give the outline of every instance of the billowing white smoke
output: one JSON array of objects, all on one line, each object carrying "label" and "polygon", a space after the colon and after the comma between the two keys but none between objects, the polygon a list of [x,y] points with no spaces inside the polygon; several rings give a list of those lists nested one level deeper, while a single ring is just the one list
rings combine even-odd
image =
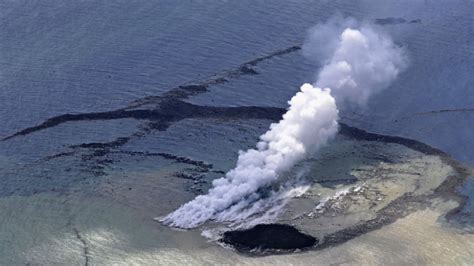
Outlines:
[{"label": "billowing white smoke", "polygon": [[[344,28],[349,23],[355,26],[355,20],[347,20],[343,22],[333,22],[314,28],[309,41],[304,47],[305,54],[325,61],[316,83],[320,87],[304,84],[301,89],[289,102],[289,109],[278,123],[271,124],[269,131],[262,135],[256,149],[251,149],[244,152],[240,151],[236,167],[230,171],[222,178],[215,180],[208,194],[198,196],[161,220],[164,224],[182,228],[193,228],[211,219],[222,221],[228,216],[235,220],[242,216],[232,214],[232,210],[241,211],[248,205],[258,201],[258,190],[276,181],[281,174],[287,171],[297,162],[318,150],[337,134],[338,126],[338,110],[332,92],[338,101],[347,101],[363,105],[372,94],[388,86],[403,68],[406,61],[401,49],[394,44],[389,37],[377,31],[369,25],[363,25],[360,29]],[[250,217],[247,212],[244,217]],[[324,55],[330,55],[327,59]]]},{"label": "billowing white smoke", "polygon": [[407,66],[407,58],[402,48],[393,43],[392,39],[381,31],[377,26],[368,24],[358,25],[357,21],[350,19],[334,19],[325,24],[319,25],[310,30],[309,38],[303,47],[303,52],[305,56],[319,62],[323,62],[324,66],[318,75],[316,85],[323,88],[329,87],[338,104],[350,103],[364,106],[370,97],[386,88]]},{"label": "billowing white smoke", "polygon": [[218,213],[237,203],[244,204],[255,201],[255,193],[258,189],[271,183],[277,179],[280,174],[288,170],[298,161],[304,158],[307,154],[315,151],[328,142],[337,132],[338,127],[337,123],[338,113],[334,99],[330,94],[330,90],[315,88],[309,84],[304,84],[301,89],[289,102],[290,106],[287,112],[283,115],[283,119],[278,123],[271,124],[270,130],[260,137],[260,141],[257,145],[257,149],[251,149],[245,152],[240,151],[236,167],[227,173],[225,177],[215,180],[207,195],[200,195],[174,212],[165,217],[162,221],[166,224],[177,227],[186,228],[195,227],[212,218]]}]

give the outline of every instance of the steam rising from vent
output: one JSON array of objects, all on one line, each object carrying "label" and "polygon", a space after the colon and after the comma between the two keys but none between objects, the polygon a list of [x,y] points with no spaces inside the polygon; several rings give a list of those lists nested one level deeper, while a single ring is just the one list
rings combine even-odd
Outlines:
[{"label": "steam rising from vent", "polygon": [[209,190],[208,195],[200,195],[163,219],[164,224],[184,228],[190,228],[195,227],[208,220],[236,203],[241,211],[241,206],[255,201],[258,196],[256,193],[259,188],[269,185],[278,178],[280,174],[288,170],[297,162],[309,154],[319,149],[329,141],[337,132],[338,127],[337,123],[338,113],[334,99],[330,94],[330,90],[315,88],[309,84],[304,84],[301,89],[289,102],[290,106],[288,111],[283,115],[283,119],[278,123],[271,124],[270,130],[261,136],[256,149],[251,149],[244,152],[240,151],[236,167],[227,173],[225,177],[213,181],[213,188]]},{"label": "steam rising from vent", "polygon": [[408,61],[403,49],[395,44],[390,37],[382,32],[379,26],[364,24],[360,25],[353,19],[334,19],[325,24],[319,25],[310,30],[308,40],[303,46],[303,52],[305,56],[319,62],[323,62],[324,66],[318,74],[316,85],[323,88],[330,88],[339,105],[346,103],[364,106],[370,97],[388,87],[398,74],[406,68]]},{"label": "steam rising from vent", "polygon": [[[256,148],[245,151],[240,151],[236,167],[228,172],[224,177],[213,181],[213,186],[206,195],[200,195],[177,210],[160,220],[167,225],[183,228],[193,228],[211,219],[234,221],[242,217],[232,211],[242,212],[246,206],[259,201],[259,189],[270,185],[299,161],[317,151],[336,135],[338,128],[338,111],[335,98],[342,103],[347,102],[364,105],[371,95],[387,87],[405,67],[406,60],[401,48],[395,45],[389,37],[369,25],[358,26],[356,20],[333,20],[326,24],[317,26],[311,30],[308,41],[303,47],[303,51],[306,56],[323,62],[324,66],[318,75],[316,85],[304,84],[301,89],[289,102],[289,109],[278,123],[271,124],[270,129],[261,136]],[[252,215],[246,211],[245,217]],[[256,212],[255,208],[247,208]]]}]

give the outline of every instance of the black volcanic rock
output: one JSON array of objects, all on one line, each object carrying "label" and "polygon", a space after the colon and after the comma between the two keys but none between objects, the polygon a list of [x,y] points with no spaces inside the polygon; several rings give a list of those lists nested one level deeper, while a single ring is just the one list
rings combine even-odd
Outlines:
[{"label": "black volcanic rock", "polygon": [[312,236],[302,233],[295,228],[289,225],[279,224],[259,224],[252,228],[244,230],[229,231],[225,232],[221,241],[231,245],[239,251],[244,252],[250,252],[254,251],[258,252],[273,251],[292,251],[298,249],[302,249],[311,247],[318,243],[318,240]]},{"label": "black volcanic rock", "polygon": [[403,18],[391,17],[387,17],[389,18],[383,18],[375,19],[375,23],[381,25],[390,25],[403,24],[408,22]]},{"label": "black volcanic rock", "polygon": [[247,65],[244,65],[239,68],[239,70],[240,70],[242,74],[252,75],[256,75],[259,73],[252,68]]}]

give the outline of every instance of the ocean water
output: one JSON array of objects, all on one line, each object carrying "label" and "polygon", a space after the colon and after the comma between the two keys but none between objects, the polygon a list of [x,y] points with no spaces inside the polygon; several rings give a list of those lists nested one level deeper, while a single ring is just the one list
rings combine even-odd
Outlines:
[{"label": "ocean water", "polygon": [[[62,1],[54,0],[36,1],[6,0],[0,3],[0,139],[59,115],[109,111],[128,106],[131,102],[150,96],[158,96],[178,86],[200,81],[238,67],[243,63],[304,42],[307,29],[337,14],[370,21],[393,17],[418,22],[382,25],[409,52],[410,66],[388,89],[373,98],[365,109],[342,109],[341,116],[344,123],[374,132],[416,139],[444,151],[467,165],[474,166],[474,93],[472,89],[474,82],[474,2],[461,0],[439,1],[326,1],[295,0],[219,1],[204,0],[176,1]],[[225,262],[248,262],[274,263],[274,257],[250,262],[230,251],[198,239],[201,235],[198,231],[174,233],[152,221],[153,216],[163,215],[180,205],[172,196],[183,185],[188,190],[179,194],[180,201],[192,199],[197,192],[190,185],[163,181],[179,167],[162,158],[149,157],[142,159],[132,156],[130,152],[168,153],[212,164],[215,171],[224,171],[232,167],[238,151],[252,146],[272,121],[187,120],[174,124],[165,131],[143,134],[144,121],[125,119],[70,122],[27,135],[0,142],[0,208],[3,214],[0,226],[5,237],[0,246],[9,248],[0,253],[0,264],[22,264],[35,261],[41,264],[72,262],[79,265],[84,262],[82,238],[89,244],[91,263],[140,263],[165,262],[183,251],[189,251],[188,262],[214,263],[223,254],[230,256]],[[262,61],[254,68],[258,75],[246,75],[209,88],[207,92],[190,97],[185,101],[199,105],[222,106],[259,106],[284,107],[302,83],[314,81],[319,65],[306,59],[298,51]],[[119,149],[111,162],[87,161],[88,151],[71,149],[72,145],[109,142],[138,132],[137,136]],[[376,233],[367,236],[368,242],[347,245],[339,250],[372,254],[379,260],[384,254],[366,244],[388,236]],[[411,217],[391,227],[408,231],[409,224],[420,229],[424,221],[433,222],[436,215],[429,213],[421,217]],[[458,247],[467,240],[461,236],[447,235],[434,224],[430,229],[433,237],[444,236]],[[462,223],[470,225],[474,218],[470,202],[462,214]],[[72,151],[72,155],[49,161],[46,157]],[[468,196],[474,192],[471,181],[461,191]],[[321,258],[330,258],[338,251],[326,251]],[[199,261],[202,249],[210,256]],[[287,262],[297,263],[299,259],[290,257]],[[309,262],[311,254],[299,256]],[[152,237],[161,238],[158,246]],[[78,238],[74,230],[85,234]],[[57,223],[49,225],[52,216]],[[59,255],[51,257],[51,249]]]},{"label": "ocean water", "polygon": [[[366,110],[357,110],[357,115],[346,114],[352,123],[372,130],[415,137],[448,151],[459,159],[472,164],[474,160],[474,148],[469,134],[473,119],[472,111],[435,114],[418,117],[412,114],[449,109],[471,109],[474,96],[470,89],[474,67],[472,2],[466,1],[451,1],[440,3],[428,1],[396,1],[379,4],[374,1],[309,1],[305,0],[283,1],[188,1],[177,3],[173,1],[48,1],[34,2],[14,0],[1,2],[0,83],[1,121],[0,135],[5,136],[58,114],[109,110],[122,107],[133,100],[152,95],[157,95],[178,85],[208,77],[265,54],[303,43],[307,29],[337,13],[362,19],[397,17],[422,21],[417,23],[384,26],[410,52],[411,66],[389,89],[377,96]],[[287,56],[266,62],[261,67],[266,73],[261,76],[250,76],[212,89],[210,93],[198,96],[193,102],[223,105],[284,105],[301,83],[313,81],[318,66],[305,60],[298,52]]]}]

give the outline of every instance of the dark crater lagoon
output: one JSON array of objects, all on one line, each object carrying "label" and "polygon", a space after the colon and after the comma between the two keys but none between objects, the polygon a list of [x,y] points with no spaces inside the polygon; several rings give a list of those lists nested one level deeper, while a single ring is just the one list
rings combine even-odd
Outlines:
[{"label": "dark crater lagoon", "polygon": [[229,231],[225,232],[221,241],[234,247],[237,251],[245,253],[261,255],[267,253],[275,254],[276,253],[284,253],[312,247],[320,241],[314,237],[303,233],[290,225],[282,224],[259,224],[249,229]]}]

